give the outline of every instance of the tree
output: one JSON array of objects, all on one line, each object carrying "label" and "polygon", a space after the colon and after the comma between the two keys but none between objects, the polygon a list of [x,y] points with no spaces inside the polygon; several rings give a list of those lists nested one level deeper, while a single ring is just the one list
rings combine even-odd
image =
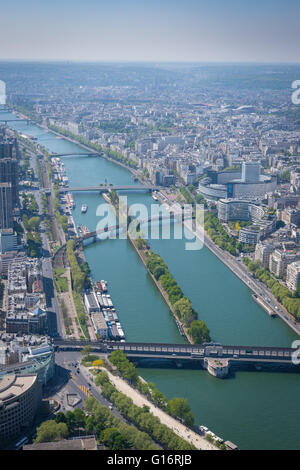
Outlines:
[{"label": "tree", "polygon": [[96,386],[102,385],[109,382],[109,379],[107,373],[103,371],[100,371],[96,376],[94,380]]},{"label": "tree", "polygon": [[34,216],[35,217],[31,217],[28,221],[28,226],[30,231],[38,231],[40,224],[40,217]]},{"label": "tree", "polygon": [[190,334],[192,338],[194,343],[199,344],[210,341],[210,334],[209,330],[207,326],[203,320],[194,320],[191,324],[189,330],[188,329],[188,334]]},{"label": "tree", "polygon": [[[138,249],[138,250],[142,250],[146,248],[147,244],[147,242],[142,238],[140,237],[136,239],[135,242]],[[128,224],[128,226],[130,222],[129,220]],[[129,216],[128,218],[130,218]]]},{"label": "tree", "polygon": [[70,433],[74,432],[77,427],[76,417],[72,411],[67,411],[65,415],[66,417],[66,422],[68,429]]},{"label": "tree", "polygon": [[75,419],[75,427],[78,428],[85,428],[86,418],[85,414],[82,409],[78,408],[76,408],[73,413],[73,415]]},{"label": "tree", "polygon": [[117,428],[108,428],[103,431],[101,435],[101,439],[104,443],[106,445],[112,450],[124,450],[130,448],[131,445],[124,435],[119,432]]},{"label": "tree", "polygon": [[166,274],[166,271],[164,267],[165,266],[159,265],[154,268],[153,273],[154,277],[158,280],[162,275]]},{"label": "tree", "polygon": [[87,345],[86,347],[85,345],[81,351],[81,354],[84,356],[86,356],[90,354],[92,350],[91,346]]},{"label": "tree", "polygon": [[167,406],[167,411],[171,414],[183,419],[184,423],[188,426],[189,426],[193,425],[194,419],[189,406],[186,399],[177,397],[176,398],[169,400]]},{"label": "tree", "polygon": [[84,404],[84,408],[88,413],[94,412],[94,411],[97,407],[99,403],[98,402],[95,397],[89,397],[85,400]]},{"label": "tree", "polygon": [[37,436],[34,442],[37,443],[57,441],[67,437],[69,433],[66,423],[61,422],[57,424],[55,420],[50,420],[42,423],[37,429]]},{"label": "tree", "polygon": [[180,299],[174,304],[174,311],[177,316],[181,320],[185,323],[188,318],[192,315],[193,310],[191,302],[188,298],[184,297]]},{"label": "tree", "polygon": [[23,224],[26,230],[29,230],[28,217],[26,214],[23,214],[22,219]]},{"label": "tree", "polygon": [[102,359],[98,359],[94,361],[93,360],[92,366],[95,367],[99,367],[103,366],[103,361]]},{"label": "tree", "polygon": [[67,421],[64,413],[62,412],[58,412],[56,415],[55,419],[56,423],[62,423],[60,422],[66,423],[66,421]]},{"label": "tree", "polygon": [[183,294],[179,286],[177,285],[171,287],[167,290],[171,304],[174,304],[183,297]]}]

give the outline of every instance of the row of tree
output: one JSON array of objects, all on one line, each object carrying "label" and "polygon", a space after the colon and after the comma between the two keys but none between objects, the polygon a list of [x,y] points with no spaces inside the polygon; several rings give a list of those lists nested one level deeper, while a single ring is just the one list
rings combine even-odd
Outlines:
[{"label": "row of tree", "polygon": [[89,434],[94,434],[98,442],[104,444],[109,450],[124,450],[129,448],[139,450],[157,450],[160,448],[153,443],[150,437],[145,433],[140,431],[133,426],[121,422],[121,420],[113,415],[107,407],[100,405],[94,397],[90,397],[85,402],[84,407],[85,411],[77,408],[73,411],[61,412],[57,413],[55,420],[50,420],[43,422],[37,430],[37,436],[34,443],[56,441],[75,436]]},{"label": "row of tree", "polygon": [[101,145],[93,143],[84,137],[79,135],[76,135],[66,130],[56,126],[48,124],[48,127],[53,130],[64,135],[73,139],[100,152],[104,151],[105,154],[111,158],[121,162],[127,165],[132,168],[136,168],[138,167],[137,163],[133,160],[129,158],[129,159],[125,157],[121,154],[107,147],[103,149]]},{"label": "row of tree", "polygon": [[77,293],[81,293],[83,291],[85,284],[87,275],[85,271],[81,269],[81,268],[77,260],[76,253],[75,255],[74,244],[75,246],[74,240],[69,240],[67,243],[67,256],[71,271],[73,288]]},{"label": "row of tree", "polygon": [[[120,411],[124,415],[142,431],[151,436],[155,441],[160,443],[164,448],[174,450],[191,450],[196,448],[183,439],[178,436],[167,426],[161,423],[158,417],[157,417],[152,414],[147,406],[139,407],[133,403],[131,399],[116,389],[110,382],[107,374],[102,373],[101,378],[96,382],[101,385],[103,395],[112,402]],[[181,406],[182,411],[186,410]]]},{"label": "row of tree", "polygon": [[165,292],[168,294],[168,298],[174,309],[174,313],[185,326],[189,328],[188,333],[191,334],[192,338],[195,343],[201,343],[206,341],[210,341],[209,329],[203,320],[201,321],[198,320],[198,313],[193,309],[191,301],[186,297],[184,295],[181,289],[169,271],[167,266],[159,255],[149,250],[146,263],[147,268],[160,283]]},{"label": "row of tree", "polygon": [[41,199],[42,204],[43,220],[46,230],[48,238],[51,240],[53,240],[52,228],[51,219],[49,215],[48,200],[48,198],[46,194],[44,192]]},{"label": "row of tree", "polygon": [[[151,401],[165,411],[174,416],[181,419],[188,427],[194,424],[194,418],[186,399],[177,397],[168,401],[166,397],[157,389],[153,383],[148,383],[141,380],[135,367],[128,359],[125,353],[119,349],[111,353],[109,360],[117,369],[125,380],[126,380],[132,385],[133,385],[144,395]],[[100,372],[97,376],[95,380],[96,385],[102,384],[108,382],[108,375],[104,372]]]},{"label": "row of tree", "polygon": [[194,200],[191,196],[187,189],[183,186],[181,186],[180,189],[180,191],[184,197],[187,203],[192,205],[194,204]]},{"label": "row of tree", "polygon": [[300,288],[296,292],[291,293],[288,288],[283,285],[276,279],[272,276],[267,268],[263,268],[259,262],[253,262],[248,258],[244,256],[244,261],[247,266],[248,270],[257,278],[271,289],[272,293],[282,304],[288,311],[292,315],[300,320]]},{"label": "row of tree", "polygon": [[62,228],[65,233],[69,232],[68,231],[68,219],[66,215],[62,214],[61,215],[60,206],[59,191],[58,184],[56,181],[54,184],[54,204],[55,214],[57,222]]}]

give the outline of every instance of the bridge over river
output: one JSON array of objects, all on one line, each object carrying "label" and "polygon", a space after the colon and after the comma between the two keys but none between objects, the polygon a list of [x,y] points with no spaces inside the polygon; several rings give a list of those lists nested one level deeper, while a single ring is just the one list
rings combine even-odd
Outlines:
[{"label": "bridge over river", "polygon": [[258,370],[289,370],[300,371],[300,365],[296,364],[293,360],[296,349],[282,347],[254,346],[244,346],[222,345],[218,343],[205,343],[201,345],[185,344],[145,343],[105,341],[83,341],[55,339],[53,344],[57,350],[71,350],[75,351],[80,350],[85,346],[90,345],[93,351],[108,354],[116,350],[120,350],[124,351],[129,359],[139,366],[153,366],[154,363],[159,366],[168,367],[199,367],[205,368],[212,375],[218,377],[224,377],[228,375],[231,367],[236,368],[244,368]]},{"label": "bridge over river", "polygon": [[[94,243],[100,240],[100,236],[106,233],[108,235],[125,232],[128,228],[127,222],[124,224],[118,224],[93,231],[82,234],[74,240],[75,243],[74,248],[77,248],[84,241],[91,239]],[[152,216],[147,219],[139,220],[135,219],[140,227],[148,223],[155,222],[161,222],[165,220],[172,222],[181,222],[184,220],[195,219],[195,216],[187,212],[188,213],[178,214],[176,215],[172,213],[167,214],[163,215],[162,213],[156,216]],[[65,265],[65,256],[66,248],[67,244],[64,244],[56,251],[53,257],[53,262],[54,266]]]},{"label": "bridge over river", "polygon": [[108,186],[102,185],[104,186],[92,186],[70,187],[61,187],[58,189],[59,193],[74,192],[95,192],[95,191],[100,193],[109,192],[113,190],[118,191],[160,191],[161,187],[150,185],[114,185]]},{"label": "bridge over river", "polygon": [[101,156],[104,154],[95,151],[91,152],[87,152],[81,151],[83,152],[78,152],[60,153],[54,153],[50,154],[50,158],[59,157],[67,157],[82,156],[86,157],[93,156]]}]

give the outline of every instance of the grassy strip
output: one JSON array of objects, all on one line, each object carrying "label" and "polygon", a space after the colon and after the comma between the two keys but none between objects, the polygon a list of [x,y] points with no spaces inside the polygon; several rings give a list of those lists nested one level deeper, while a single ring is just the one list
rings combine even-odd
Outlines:
[{"label": "grassy strip", "polygon": [[56,268],[54,272],[54,279],[57,291],[60,292],[67,292],[68,290],[68,281],[66,277],[62,277],[66,272],[66,270],[62,268]]},{"label": "grassy strip", "polygon": [[72,293],[73,299],[79,322],[80,326],[85,337],[89,339],[89,335],[86,323],[86,316],[81,298],[79,294],[73,290]]}]

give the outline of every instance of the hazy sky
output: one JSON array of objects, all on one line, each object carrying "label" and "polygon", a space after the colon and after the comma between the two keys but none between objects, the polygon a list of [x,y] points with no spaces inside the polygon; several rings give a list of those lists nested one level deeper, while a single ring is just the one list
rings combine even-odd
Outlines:
[{"label": "hazy sky", "polygon": [[1,23],[0,32],[0,59],[38,59],[51,60],[62,59],[94,61],[209,61],[300,62],[300,0],[87,0],[0,0]]}]

